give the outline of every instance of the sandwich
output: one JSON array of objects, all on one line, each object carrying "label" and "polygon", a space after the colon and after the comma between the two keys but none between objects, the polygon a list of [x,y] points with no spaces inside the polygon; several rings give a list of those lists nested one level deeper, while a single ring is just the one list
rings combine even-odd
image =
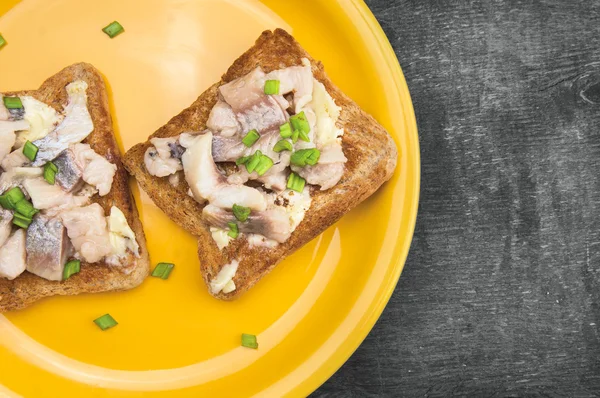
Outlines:
[{"label": "sandwich", "polygon": [[23,308],[42,298],[55,295],[71,295],[129,289],[139,285],[149,273],[149,259],[142,227],[114,135],[105,84],[99,72],[92,65],[81,63],[67,67],[44,82],[38,90],[0,93],[0,313]]},{"label": "sandwich", "polygon": [[282,260],[317,236],[377,190],[394,172],[398,157],[395,143],[386,130],[331,82],[320,62],[315,61],[285,30],[265,31],[252,47],[237,59],[219,81],[200,95],[196,101],[149,137],[147,141],[131,148],[124,157],[125,166],[158,207],[180,226],[197,237],[201,272],[210,294],[219,299],[228,300],[237,298],[253,286]]}]

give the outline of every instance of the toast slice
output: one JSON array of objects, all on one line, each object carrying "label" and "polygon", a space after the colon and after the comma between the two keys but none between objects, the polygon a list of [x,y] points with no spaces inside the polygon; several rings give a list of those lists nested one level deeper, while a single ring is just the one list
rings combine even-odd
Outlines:
[{"label": "toast slice", "polygon": [[149,139],[172,137],[186,131],[204,131],[211,110],[217,101],[219,86],[248,74],[259,65],[266,72],[291,66],[302,65],[303,57],[310,61],[314,77],[322,83],[341,110],[338,126],[344,129],[342,144],[344,153],[348,159],[342,179],[331,189],[322,192],[313,186],[311,193],[312,204],[304,219],[286,242],[273,248],[250,247],[245,239],[236,239],[222,250],[218,248],[209,231],[209,226],[203,221],[202,212],[203,206],[187,194],[189,187],[185,180],[175,188],[168,182],[168,177],[158,178],[149,174],[144,165],[144,154],[151,145],[149,141],[136,145],[127,152],[124,159],[125,166],[154,201],[172,220],[198,238],[198,253],[201,263],[201,274],[208,286],[224,265],[235,259],[240,261],[234,280],[236,289],[229,293],[217,293],[215,297],[226,300],[237,298],[254,285],[283,259],[313,239],[372,194],[386,181],[391,178],[396,166],[398,154],[394,140],[383,127],[333,84],[326,74],[322,64],[314,59],[284,30],[264,31],[253,47],[236,60],[219,82],[210,87],[189,107],[176,116],[152,135]]},{"label": "toast slice", "polygon": [[126,265],[122,268],[110,266],[104,263],[87,264],[83,261],[79,273],[62,282],[55,282],[41,278],[26,271],[14,280],[0,279],[0,313],[21,309],[45,297],[57,295],[74,295],[82,293],[91,293],[129,289],[139,285],[149,273],[149,259],[143,229],[129,185],[129,177],[123,166],[119,149],[115,139],[109,107],[106,87],[100,74],[91,64],[79,63],[68,67],[46,80],[38,90],[7,93],[9,95],[28,95],[53,107],[58,111],[62,111],[67,102],[66,86],[76,80],[84,80],[87,84],[88,109],[94,125],[94,130],[83,142],[89,144],[94,151],[117,166],[111,190],[106,196],[100,197],[96,194],[91,198],[91,202],[100,204],[106,214],[110,214],[111,205],[117,206],[124,214],[137,239],[140,250],[140,257],[136,258],[132,253],[122,262]]}]

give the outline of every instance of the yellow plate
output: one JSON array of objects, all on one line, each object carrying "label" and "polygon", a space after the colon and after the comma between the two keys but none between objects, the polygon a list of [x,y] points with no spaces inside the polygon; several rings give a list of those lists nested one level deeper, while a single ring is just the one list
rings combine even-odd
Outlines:
[{"label": "yellow plate", "polygon": [[[139,397],[141,392],[153,397],[204,396],[305,396],[318,387],[351,355],[373,326],[397,284],[410,244],[417,212],[419,185],[419,152],[416,125],[408,89],[389,43],[366,5],[360,0],[316,0],[297,2],[274,0],[22,0],[1,0],[0,5],[0,32],[9,43],[0,50],[0,91],[37,87],[44,79],[70,64],[84,60],[95,65],[106,77],[117,134],[123,150],[142,140],[189,104],[224,72],[234,59],[247,49],[265,28],[286,27],[316,59],[322,60],[333,81],[385,126],[393,134],[401,153],[396,175],[379,192],[277,268],[239,301],[226,303],[211,298],[201,280],[194,239],[173,225],[134,185],[153,262],[168,261],[177,265],[168,282],[150,277],[140,288],[128,292],[47,299],[24,311],[0,317],[0,389],[28,397],[60,396],[65,397]],[[91,321],[108,311],[121,324],[103,333]],[[111,40],[100,29],[117,19],[127,32]],[[257,334],[260,347],[257,351],[240,347],[240,333]]]}]

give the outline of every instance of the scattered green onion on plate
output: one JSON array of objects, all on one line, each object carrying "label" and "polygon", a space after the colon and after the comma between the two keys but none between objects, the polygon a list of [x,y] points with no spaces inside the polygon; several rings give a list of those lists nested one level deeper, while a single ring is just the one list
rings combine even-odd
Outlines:
[{"label": "scattered green onion on plate", "polygon": [[151,275],[154,277],[160,278],[164,280],[168,279],[172,270],[173,270],[174,266],[174,264],[170,263],[163,263],[165,262],[157,264]]},{"label": "scattered green onion on plate", "polygon": [[93,321],[100,329],[104,331],[117,325],[118,325],[118,323],[110,314],[106,314],[98,318]]},{"label": "scattered green onion on plate", "polygon": [[255,335],[247,334],[243,333],[241,338],[241,342],[243,347],[251,348],[254,349],[258,349],[258,345],[257,338]]},{"label": "scattered green onion on plate", "polygon": [[113,38],[118,35],[124,32],[124,28],[123,27],[119,22],[115,21],[114,21],[101,30],[105,33],[111,38]]}]

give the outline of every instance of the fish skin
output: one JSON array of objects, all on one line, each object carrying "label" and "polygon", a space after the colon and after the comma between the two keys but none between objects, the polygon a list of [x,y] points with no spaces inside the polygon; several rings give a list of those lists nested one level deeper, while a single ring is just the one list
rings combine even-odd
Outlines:
[{"label": "fish skin", "polygon": [[72,192],[78,190],[83,185],[83,173],[84,169],[82,165],[77,162],[76,157],[72,149],[68,148],[61,153],[53,162],[57,166],[58,170],[55,177],[57,184],[66,192]]},{"label": "fish skin", "polygon": [[61,281],[63,277],[63,272],[67,259],[71,252],[72,247],[67,235],[67,231],[61,220],[57,218],[51,218],[41,214],[37,214],[27,230],[26,248],[27,256],[27,271],[48,280],[55,281]]}]

